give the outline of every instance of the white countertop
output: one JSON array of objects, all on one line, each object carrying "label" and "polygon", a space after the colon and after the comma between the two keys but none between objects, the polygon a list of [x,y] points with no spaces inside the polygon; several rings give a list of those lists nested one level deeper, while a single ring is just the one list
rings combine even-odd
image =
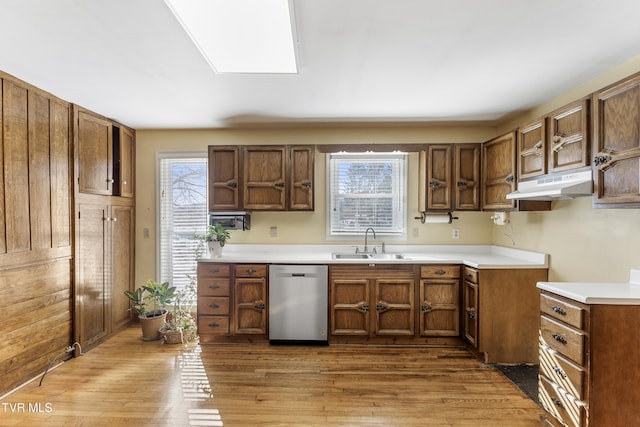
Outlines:
[{"label": "white countertop", "polygon": [[513,269],[530,268],[548,268],[548,258],[547,254],[491,245],[386,245],[386,253],[402,253],[406,258],[389,260],[383,259],[332,259],[332,253],[355,253],[355,245],[297,245],[293,244],[275,245],[239,245],[227,244],[223,249],[223,255],[218,258],[202,258],[198,262],[256,263],[279,264],[390,264],[461,264],[480,269],[505,268]]},{"label": "white countertop", "polygon": [[629,283],[584,282],[538,282],[537,287],[543,290],[547,291],[587,304],[635,305],[640,305],[640,270],[631,270]]}]

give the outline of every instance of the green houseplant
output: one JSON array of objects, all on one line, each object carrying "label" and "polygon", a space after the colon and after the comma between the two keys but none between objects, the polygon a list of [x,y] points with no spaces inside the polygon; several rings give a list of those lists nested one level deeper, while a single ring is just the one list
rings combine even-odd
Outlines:
[{"label": "green houseplant", "polygon": [[231,236],[230,232],[223,227],[219,222],[214,226],[208,225],[204,235],[194,234],[194,238],[200,241],[197,249],[196,250],[196,256],[200,258],[204,251],[204,244],[206,243],[210,254],[216,257],[220,257],[222,253],[222,249],[230,238]]},{"label": "green houseplant", "polygon": [[195,277],[191,276],[189,284],[183,289],[176,292],[172,303],[169,307],[169,312],[167,316],[166,323],[160,328],[160,332],[163,342],[168,344],[185,343],[191,342],[197,338],[197,328],[193,312],[194,312],[197,299],[196,284]]},{"label": "green houseplant", "polygon": [[129,298],[131,306],[131,310],[138,315],[142,329],[142,340],[147,341],[156,340],[160,338],[159,328],[165,323],[168,311],[165,307],[175,298],[176,289],[167,282],[159,283],[150,278],[144,285],[136,289],[132,292],[127,290],[123,293]]}]

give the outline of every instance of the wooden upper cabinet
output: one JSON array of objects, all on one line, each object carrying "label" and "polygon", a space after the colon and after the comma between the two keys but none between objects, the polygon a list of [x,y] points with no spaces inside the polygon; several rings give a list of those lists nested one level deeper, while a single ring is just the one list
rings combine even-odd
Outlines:
[{"label": "wooden upper cabinet", "polygon": [[289,146],[289,166],[288,180],[289,184],[288,205],[289,210],[314,210],[314,174],[315,148],[311,146]]},{"label": "wooden upper cabinet", "polygon": [[286,210],[286,148],[282,146],[244,146],[243,151],[243,201],[244,209],[251,210]]},{"label": "wooden upper cabinet", "polygon": [[547,136],[548,146],[548,167],[550,173],[562,171],[589,166],[590,162],[589,155],[590,146],[589,141],[589,99],[583,99],[556,110],[548,116]]},{"label": "wooden upper cabinet", "polygon": [[453,195],[454,209],[459,210],[480,210],[480,192],[481,180],[480,173],[481,151],[481,144],[471,143],[469,144],[454,144],[454,159],[453,168],[454,172],[453,185]]},{"label": "wooden upper cabinet", "polygon": [[114,126],[114,143],[113,147],[114,153],[114,195],[118,195],[124,197],[134,197],[134,176],[135,154],[135,135],[133,131],[123,126],[118,128]]},{"label": "wooden upper cabinet", "polygon": [[482,163],[482,210],[489,210],[512,209],[516,207],[515,201],[507,200],[506,195],[514,191],[516,187],[515,173],[516,169],[515,140],[515,133],[511,132],[502,136],[493,139],[483,144]]},{"label": "wooden upper cabinet", "polygon": [[433,211],[480,210],[480,144],[434,144],[426,146],[426,150],[420,153],[419,202],[419,210]]},{"label": "wooden upper cabinet", "polygon": [[236,210],[241,209],[240,188],[239,181],[240,163],[240,151],[238,146],[208,146],[208,165],[209,207],[209,211],[215,211]]},{"label": "wooden upper cabinet", "polygon": [[593,96],[593,124],[594,128],[593,155],[593,165],[595,169],[595,184],[594,207],[640,207],[640,126],[640,74],[597,92]]},{"label": "wooden upper cabinet", "polygon": [[546,139],[546,119],[543,118],[527,124],[519,128],[517,133],[518,159],[518,179],[530,178],[545,174],[547,171],[547,163],[546,150],[547,146]]},{"label": "wooden upper cabinet", "polygon": [[208,166],[209,170],[209,211],[234,211],[238,210],[259,211],[314,210],[314,178],[315,146],[294,145],[290,146],[209,146]]},{"label": "wooden upper cabinet", "polygon": [[78,188],[79,193],[86,193],[104,195],[112,195],[114,178],[113,173],[113,155],[112,151],[113,141],[113,129],[112,122],[84,111],[78,111],[76,124],[77,130]]}]

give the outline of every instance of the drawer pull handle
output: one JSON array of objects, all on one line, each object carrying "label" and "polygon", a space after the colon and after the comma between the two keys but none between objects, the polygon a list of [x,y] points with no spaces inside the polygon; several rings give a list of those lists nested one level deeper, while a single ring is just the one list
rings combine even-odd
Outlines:
[{"label": "drawer pull handle", "polygon": [[221,270],[217,269],[212,269],[208,271],[211,273],[217,273]]},{"label": "drawer pull handle", "polygon": [[435,274],[439,275],[443,275],[447,272],[443,271],[445,270],[439,269],[435,271]]},{"label": "drawer pull handle", "polygon": [[564,379],[568,377],[567,376],[566,374],[560,367],[553,365],[552,368],[553,371],[559,376]]},{"label": "drawer pull handle", "polygon": [[563,409],[564,409],[564,406],[560,400],[556,398],[555,398],[551,400],[553,401],[553,403],[557,406]]},{"label": "drawer pull handle", "polygon": [[562,335],[557,333],[553,333],[552,335],[553,339],[560,343],[565,344],[567,343],[567,339]]},{"label": "drawer pull handle", "polygon": [[220,327],[220,324],[214,323],[209,323],[208,326],[213,328]]},{"label": "drawer pull handle", "polygon": [[221,307],[217,304],[213,303],[214,304],[209,304],[208,306],[213,309],[215,309]]},{"label": "drawer pull handle", "polygon": [[249,274],[252,274],[256,272],[256,270],[251,268],[250,268],[245,271]]},{"label": "drawer pull handle", "polygon": [[557,306],[553,306],[552,309],[555,313],[562,315],[566,315],[567,314],[565,310],[562,308]]},{"label": "drawer pull handle", "polygon": [[220,285],[210,285],[209,288],[212,289],[216,289],[220,288]]}]

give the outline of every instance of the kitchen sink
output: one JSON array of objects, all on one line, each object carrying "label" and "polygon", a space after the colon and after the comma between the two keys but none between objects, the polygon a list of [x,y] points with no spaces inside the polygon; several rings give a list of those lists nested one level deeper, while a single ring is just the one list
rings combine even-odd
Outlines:
[{"label": "kitchen sink", "polygon": [[371,254],[363,253],[332,253],[332,259],[340,259],[363,260],[367,259],[378,260],[398,260],[405,259],[405,255],[398,253],[375,253]]}]

